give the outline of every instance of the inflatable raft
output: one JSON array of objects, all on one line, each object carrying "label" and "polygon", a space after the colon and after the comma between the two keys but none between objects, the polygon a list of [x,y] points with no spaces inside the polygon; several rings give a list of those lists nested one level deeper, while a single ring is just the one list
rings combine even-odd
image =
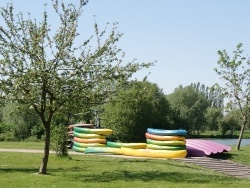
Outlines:
[{"label": "inflatable raft", "polygon": [[92,129],[79,127],[75,127],[74,130],[75,132],[82,133],[93,134],[106,135],[110,135],[114,132],[113,131],[112,129]]},{"label": "inflatable raft", "polygon": [[148,149],[163,150],[185,150],[186,148],[186,146],[184,145],[168,146],[162,145],[148,144],[147,143],[147,147]]},{"label": "inflatable raft", "polygon": [[124,147],[128,148],[141,149],[145,149],[147,148],[147,144],[145,143],[125,143],[113,142],[107,141],[107,145],[108,147],[119,148]]},{"label": "inflatable raft", "polygon": [[106,137],[104,135],[96,134],[81,133],[74,131],[73,134],[75,137],[83,138],[87,139],[94,138],[99,138],[103,139]]},{"label": "inflatable raft", "polygon": [[98,154],[112,154],[119,155],[123,154],[120,148],[103,147],[102,147],[89,147],[85,149],[85,154],[89,154],[93,153]]},{"label": "inflatable raft", "polygon": [[136,149],[126,148],[122,147],[121,150],[123,154],[129,156],[142,157],[159,158],[182,158],[186,157],[187,153],[187,151],[185,150],[163,150],[145,149]]},{"label": "inflatable raft", "polygon": [[149,139],[155,140],[168,141],[174,141],[172,140],[180,141],[184,141],[185,139],[185,137],[181,136],[164,136],[156,135],[148,133],[145,133],[145,137]]},{"label": "inflatable raft", "polygon": [[153,144],[158,145],[169,146],[184,145],[187,143],[184,141],[175,141],[177,140],[170,141],[166,141],[156,140],[146,139],[147,144]]},{"label": "inflatable raft", "polygon": [[105,144],[106,143],[106,139],[96,138],[86,139],[82,138],[74,137],[73,141],[75,142],[86,143],[98,143]]},{"label": "inflatable raft", "polygon": [[147,131],[148,133],[156,135],[167,136],[185,136],[187,135],[187,131],[182,129],[178,130],[172,130],[158,129],[148,128]]},{"label": "inflatable raft", "polygon": [[88,147],[106,147],[106,144],[96,143],[86,143],[74,142],[73,145],[77,147],[87,148]]},{"label": "inflatable raft", "polygon": [[86,147],[79,147],[75,145],[73,145],[72,149],[77,152],[85,152]]}]

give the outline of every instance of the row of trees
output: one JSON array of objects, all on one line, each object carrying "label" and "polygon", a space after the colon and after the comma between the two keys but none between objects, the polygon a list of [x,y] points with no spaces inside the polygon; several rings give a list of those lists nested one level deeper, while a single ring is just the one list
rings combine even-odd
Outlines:
[{"label": "row of trees", "polygon": [[[145,82],[135,82],[130,79],[138,70],[152,66],[155,62],[139,63],[134,60],[130,62],[123,63],[124,52],[116,46],[122,34],[117,31],[117,24],[113,24],[111,28],[107,25],[106,29],[100,30],[96,22],[94,25],[94,35],[86,39],[81,39],[77,31],[79,19],[88,0],[79,0],[78,6],[71,4],[66,5],[63,1],[51,0],[51,4],[57,16],[59,28],[53,31],[49,22],[46,6],[41,19],[32,19],[30,15],[25,16],[23,13],[15,14],[13,4],[9,4],[5,7],[0,7],[0,16],[1,22],[0,33],[0,102],[3,106],[1,116],[1,120],[7,130],[15,130],[17,134],[24,130],[28,131],[36,126],[38,133],[40,122],[43,127],[45,144],[44,151],[39,173],[46,174],[49,154],[51,135],[51,127],[54,122],[68,122],[72,115],[83,111],[87,111],[93,107],[99,106],[106,111],[103,115],[105,126],[115,129],[117,133],[116,137],[121,140],[140,140],[145,131],[143,127],[172,128],[183,128],[193,132],[202,131],[205,127],[205,122],[213,123],[217,121],[210,114],[221,116],[219,111],[222,106],[222,102],[219,93],[230,98],[231,109],[237,108],[241,114],[242,128],[237,149],[239,149],[241,139],[249,118],[250,61],[242,56],[241,44],[237,48],[232,59],[224,51],[219,51],[219,68],[215,70],[226,82],[226,87],[221,90],[208,90],[196,86],[182,87],[177,88],[173,94],[165,96],[156,84]],[[12,111],[21,118],[11,120],[11,114],[5,114]],[[25,138],[31,134],[21,133],[21,138]],[[7,126],[20,124],[20,129]],[[206,121],[206,116],[210,117],[211,121]],[[226,128],[228,124],[226,120],[223,124]],[[5,110],[11,108],[15,110]],[[139,133],[135,136],[130,135]]]},{"label": "row of trees", "polygon": [[111,103],[104,105],[104,112],[102,116],[104,126],[115,130],[114,135],[116,140],[125,141],[145,141],[145,135],[144,137],[147,127],[169,129],[187,129],[190,135],[199,134],[202,132],[209,130],[216,131],[220,130],[223,136],[227,133],[233,135],[235,130],[239,130],[242,123],[238,110],[233,110],[228,113],[224,113],[224,109],[213,106],[214,102],[206,98],[205,94],[195,89],[192,85],[184,87],[180,86],[172,93],[168,95],[164,95],[162,91],[156,84],[147,82],[133,82],[129,87],[119,91],[119,95]]},{"label": "row of trees", "polygon": [[[232,135],[235,130],[239,130],[242,123],[239,110],[233,110],[225,114],[224,109],[213,106],[214,102],[206,96],[204,92],[196,89],[193,84],[185,87],[180,86],[172,93],[166,96],[156,84],[145,81],[142,82],[136,81],[126,83],[123,88],[117,89],[117,95],[113,97],[108,103],[94,107],[99,109],[99,114],[101,121],[103,127],[114,129],[113,139],[125,142],[141,142],[146,140],[144,134],[149,127],[167,129],[187,129],[190,135],[199,134],[207,130],[216,131],[220,130],[222,136],[227,133]],[[22,108],[20,104],[14,103],[10,103],[2,107],[0,112],[2,119],[0,119],[2,132],[6,132],[2,135],[2,139],[10,140],[11,138],[15,140],[26,139],[31,136],[39,139],[45,133],[38,115],[32,109]],[[80,121],[88,123],[95,123],[95,118],[94,111],[90,109],[89,110],[79,114],[68,119],[68,113],[55,115],[52,121],[52,125],[62,125],[67,126],[71,123]]]}]

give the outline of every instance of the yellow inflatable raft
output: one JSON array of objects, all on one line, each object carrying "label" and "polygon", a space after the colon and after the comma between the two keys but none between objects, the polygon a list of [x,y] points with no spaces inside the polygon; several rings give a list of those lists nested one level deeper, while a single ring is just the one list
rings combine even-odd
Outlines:
[{"label": "yellow inflatable raft", "polygon": [[126,148],[122,147],[121,150],[123,154],[129,156],[142,157],[159,158],[185,158],[187,154],[187,151],[185,150],[163,150],[145,149],[138,149]]},{"label": "yellow inflatable raft", "polygon": [[106,139],[95,138],[87,139],[82,138],[74,137],[73,141],[75,142],[86,143],[98,143],[105,144],[106,143]]},{"label": "yellow inflatable raft", "polygon": [[75,127],[74,130],[75,132],[82,133],[95,134],[106,135],[110,135],[114,132],[113,131],[112,129],[92,129],[79,127]]},{"label": "yellow inflatable raft", "polygon": [[145,137],[149,139],[155,140],[166,141],[185,141],[185,137],[183,136],[164,136],[156,135],[148,133],[145,133]]}]

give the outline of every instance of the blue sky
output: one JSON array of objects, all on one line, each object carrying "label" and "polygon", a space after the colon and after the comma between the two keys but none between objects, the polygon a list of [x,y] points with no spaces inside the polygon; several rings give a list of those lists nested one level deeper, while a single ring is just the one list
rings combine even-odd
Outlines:
[{"label": "blue sky", "polygon": [[[93,32],[94,14],[96,20],[100,27],[104,27],[106,22],[112,23],[118,21],[118,30],[124,34],[123,38],[119,41],[118,45],[126,54],[125,61],[129,61],[135,58],[140,62],[157,61],[155,66],[137,73],[134,77],[141,79],[150,72],[148,80],[157,84],[167,94],[172,93],[177,86],[181,85],[185,86],[190,84],[199,82],[207,86],[211,86],[216,83],[223,84],[213,70],[217,65],[218,56],[216,51],[226,49],[231,54],[237,44],[241,42],[246,53],[250,55],[250,26],[249,22],[250,14],[250,0],[142,0],[91,0],[84,10],[83,17],[80,23],[79,30],[80,34],[84,37],[90,36]],[[51,4],[49,0],[12,0],[16,11],[30,12],[33,17],[41,18],[41,14],[44,9],[43,4],[46,3]],[[0,0],[0,6],[5,6],[9,0]],[[64,2],[77,2],[77,0],[67,0]]]}]

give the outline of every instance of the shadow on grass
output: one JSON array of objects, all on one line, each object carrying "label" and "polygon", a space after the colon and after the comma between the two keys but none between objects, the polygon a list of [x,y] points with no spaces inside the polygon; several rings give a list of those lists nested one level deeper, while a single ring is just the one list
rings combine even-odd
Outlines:
[{"label": "shadow on grass", "polygon": [[[64,173],[64,177],[69,181],[96,183],[113,182],[113,183],[121,181],[142,181],[144,182],[159,181],[177,183],[177,182],[182,183],[212,183],[217,180],[219,180],[222,182],[229,182],[235,179],[231,177],[227,177],[223,175],[202,173],[200,168],[180,161],[178,162],[171,160],[165,160],[137,159],[118,159],[115,164],[121,169],[114,168],[111,164],[110,168],[102,169],[99,171],[95,171],[91,169],[91,165],[80,169],[78,166],[78,168],[72,167],[73,168],[68,168],[66,173]],[[55,174],[59,173],[64,169],[53,169],[51,172]],[[136,163],[136,168],[126,168],[132,163],[130,162]],[[113,163],[109,159],[109,161],[100,159],[96,162],[100,163],[107,162]],[[159,169],[159,165],[163,167]],[[140,164],[141,165],[145,168],[141,168]],[[151,167],[155,165],[155,168]],[[147,169],[147,165],[149,166]]]},{"label": "shadow on grass", "polygon": [[225,153],[220,153],[213,155],[209,156],[212,158],[219,159],[228,160],[232,159],[237,156],[239,155],[235,154],[224,152]]},{"label": "shadow on grass", "polygon": [[122,170],[110,171],[105,171],[100,174],[101,173],[92,174],[88,174],[80,173],[70,177],[69,181],[89,182],[98,183],[108,182],[129,181],[141,181],[145,182],[158,181],[171,182],[175,183],[179,182],[180,183],[184,182],[189,183],[210,183],[220,179],[220,181],[224,181],[227,182],[233,178],[223,178],[219,177],[216,175],[205,175],[201,173],[198,172],[190,174],[185,172],[186,171],[180,172],[160,172],[156,170],[144,171],[143,172],[139,171],[132,171],[124,170],[120,169]]},{"label": "shadow on grass", "polygon": [[38,173],[39,169],[37,168],[0,168],[0,174],[3,173],[13,173],[17,172],[26,173]]}]

